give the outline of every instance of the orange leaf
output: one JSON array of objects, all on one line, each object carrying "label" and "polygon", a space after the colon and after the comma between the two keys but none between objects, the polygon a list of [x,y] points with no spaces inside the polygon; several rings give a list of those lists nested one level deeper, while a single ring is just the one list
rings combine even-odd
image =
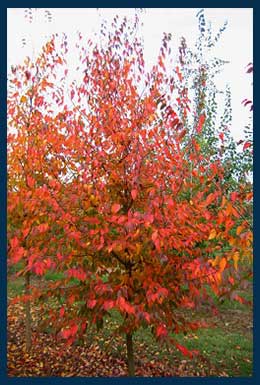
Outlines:
[{"label": "orange leaf", "polygon": [[21,103],[25,103],[27,100],[27,98],[23,95],[20,100]]},{"label": "orange leaf", "polygon": [[111,210],[113,214],[114,212],[114,214],[118,212],[120,210],[121,206],[121,205],[116,203],[114,205],[113,203]]},{"label": "orange leaf", "polygon": [[210,232],[208,239],[209,240],[214,239],[216,237],[217,233],[215,229],[212,229]]},{"label": "orange leaf", "polygon": [[244,229],[244,227],[242,226],[238,226],[236,230],[236,234],[239,235]]},{"label": "orange leaf", "polygon": [[239,256],[239,252],[235,252],[233,256],[234,266],[237,271],[238,268],[238,264]]},{"label": "orange leaf", "polygon": [[219,265],[220,269],[220,272],[223,272],[226,266],[227,262],[226,258],[223,257],[220,261]]},{"label": "orange leaf", "polygon": [[215,195],[212,193],[210,193],[207,197],[205,202],[206,206],[207,206],[213,202],[215,198]]}]

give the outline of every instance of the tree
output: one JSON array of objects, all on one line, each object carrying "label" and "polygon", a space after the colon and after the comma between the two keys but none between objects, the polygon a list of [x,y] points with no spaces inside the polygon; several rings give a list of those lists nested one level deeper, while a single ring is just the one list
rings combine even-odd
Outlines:
[{"label": "tree", "polygon": [[[233,200],[226,196],[221,185],[224,169],[219,159],[205,159],[196,135],[189,135],[185,125],[189,110],[188,90],[176,97],[174,72],[168,70],[173,64],[170,45],[171,35],[164,35],[157,62],[150,71],[145,69],[142,44],[137,33],[138,17],[132,23],[115,17],[109,30],[101,26],[100,41],[94,44],[90,41],[86,44],[79,38],[79,72],[83,75],[70,85],[70,103],[66,103],[65,87],[60,89],[61,101],[51,110],[45,107],[36,125],[39,144],[32,143],[32,154],[27,152],[28,159],[39,163],[45,179],[34,176],[37,169],[33,163],[34,177],[29,186],[38,204],[36,211],[34,204],[30,213],[32,228],[41,227],[43,235],[32,239],[38,255],[27,253],[28,245],[23,246],[28,260],[27,269],[40,275],[51,268],[63,274],[63,278],[44,288],[33,287],[32,297],[45,300],[50,297],[57,300],[60,305],[47,311],[48,322],[54,326],[58,336],[71,343],[86,333],[91,323],[103,328],[103,321],[114,310],[121,314],[122,320],[118,332],[125,333],[129,375],[134,376],[134,359],[133,334],[139,327],[150,327],[156,339],[166,343],[172,343],[184,354],[189,356],[193,354],[175,340],[173,334],[197,328],[201,325],[182,318],[177,310],[184,307],[195,309],[210,298],[207,288],[211,287],[217,296],[231,295],[241,300],[232,290],[235,286],[235,278],[239,278],[238,260],[250,253],[251,233],[244,223],[239,230],[236,224],[237,212],[233,206]],[[9,166],[10,176],[19,164],[19,152],[25,148],[18,135],[12,138]],[[24,228],[29,225],[20,219],[12,225],[14,229],[10,236],[11,258],[17,255],[16,231],[23,242],[25,237]],[[46,60],[60,60],[59,49],[53,39],[50,50],[45,50]],[[8,111],[23,139],[29,131],[16,124],[21,119],[16,110]],[[203,128],[205,117],[199,112],[195,132],[199,135]],[[47,81],[51,90],[42,96],[45,103],[51,105],[50,97],[56,84]],[[15,194],[22,203],[23,191],[20,185]],[[15,210],[9,202],[9,218],[12,223]],[[178,113],[175,104],[182,106],[182,114]],[[179,68],[176,72],[179,79],[183,76]],[[10,95],[11,106],[17,96]],[[10,191],[16,183],[10,179]],[[42,222],[35,226],[40,217]],[[63,112],[55,112],[57,107]],[[214,179],[214,188],[210,185]],[[236,199],[241,199],[238,193]]]},{"label": "tree", "polygon": [[[34,273],[42,275],[46,268],[52,267],[53,263],[47,256],[49,251],[54,251],[43,244],[50,240],[52,222],[55,218],[51,212],[55,207],[55,202],[51,196],[52,176],[53,172],[57,172],[54,166],[59,161],[63,137],[59,137],[56,130],[57,120],[61,129],[59,113],[57,119],[52,113],[52,108],[58,109],[60,102],[60,95],[62,87],[62,79],[59,78],[60,86],[54,90],[52,81],[56,79],[62,63],[62,49],[59,57],[52,57],[54,50],[53,39],[43,49],[41,54],[34,63],[28,57],[23,64],[12,68],[9,81],[8,116],[8,215],[9,265],[20,263],[19,274],[25,277],[26,341],[26,348],[29,352],[31,345],[31,318],[30,309],[31,287],[30,276]],[[52,99],[50,100],[50,89]],[[53,160],[53,156],[58,158]]]}]

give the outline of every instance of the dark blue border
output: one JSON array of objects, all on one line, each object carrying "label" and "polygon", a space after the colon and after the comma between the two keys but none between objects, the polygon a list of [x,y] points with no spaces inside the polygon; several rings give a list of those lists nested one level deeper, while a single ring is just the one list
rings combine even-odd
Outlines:
[{"label": "dark blue border", "polygon": [[[0,112],[1,116],[0,155],[0,185],[1,209],[0,222],[1,226],[0,233],[0,296],[1,300],[0,315],[0,384],[33,384],[37,383],[46,384],[52,383],[57,384],[129,384],[161,384],[180,383],[184,384],[197,383],[207,383],[214,384],[229,383],[250,384],[259,383],[258,367],[257,362],[258,349],[257,314],[256,309],[257,297],[256,278],[254,281],[254,297],[255,301],[254,312],[254,376],[250,378],[137,378],[60,378],[56,377],[44,378],[8,378],[6,374],[6,307],[7,303],[6,298],[6,76],[6,30],[6,8],[13,8],[40,7],[48,8],[65,7],[69,8],[82,7],[104,7],[131,8],[135,7],[152,8],[161,8],[165,7],[176,8],[254,8],[254,37],[256,36],[257,23],[256,16],[257,0],[207,0],[199,1],[189,0],[169,1],[161,0],[160,2],[150,1],[76,1],[71,2],[67,1],[10,1],[2,1],[0,5],[0,16],[1,14],[0,27],[1,46],[0,55],[1,66],[0,79],[1,83],[0,87],[1,107]],[[254,163],[254,194],[255,198],[254,209],[254,230],[257,226],[256,198],[257,194],[257,150],[256,146],[258,133],[257,126],[257,115],[256,100],[254,100],[254,126],[254,148],[255,152]],[[256,83],[257,81],[257,45],[257,39],[254,39],[254,99],[257,91]],[[257,272],[259,263],[257,261],[260,255],[257,251],[257,243],[255,240],[254,245],[255,258],[254,265],[255,273]]]},{"label": "dark blue border", "polygon": [[1,7],[0,12],[1,17],[0,28],[1,43],[0,48],[1,55],[0,56],[1,65],[0,78],[0,86],[1,102],[2,100],[0,111],[0,189],[1,205],[0,226],[1,224],[0,233],[0,248],[1,246],[0,255],[1,260],[0,271],[0,296],[1,300],[0,315],[0,375],[6,371],[5,365],[6,359],[6,76],[6,47],[7,43],[5,38],[6,34],[6,9]]},{"label": "dark blue border", "polygon": [[66,7],[70,8],[105,7],[110,8],[114,7],[123,8],[132,8],[136,7],[151,8],[160,8],[164,7],[175,8],[242,8],[253,8],[256,4],[257,0],[196,0],[175,0],[171,1],[167,0],[153,1],[155,0],[138,1],[134,0],[122,1],[104,1],[78,0],[72,1],[74,2],[63,0],[55,1],[47,0],[43,1],[39,0],[34,1],[28,0],[29,1],[18,0],[14,1],[10,0],[8,1],[2,1],[1,7],[6,6],[4,7],[17,8],[34,7],[36,6],[40,8],[54,8],[59,7],[63,8]]},{"label": "dark blue border", "polygon": [[[256,274],[259,273],[259,261],[257,257],[259,254],[259,246],[258,248],[256,233],[259,228],[259,216],[257,212],[257,194],[259,182],[257,175],[257,171],[259,164],[260,155],[257,151],[257,145],[259,142],[260,133],[257,130],[257,116],[259,115],[257,109],[257,75],[258,55],[259,51],[257,48],[257,13],[256,7],[254,7],[253,14],[253,53],[254,51],[253,60],[254,64],[253,83],[254,110],[253,113],[253,125],[254,129],[253,132],[254,144],[253,148],[254,152],[254,163],[253,167],[254,183],[254,208],[253,212],[254,218],[254,244],[254,275],[255,277],[253,282],[254,292],[254,352],[253,350],[254,363],[253,367],[254,373],[254,377],[257,378],[259,383],[259,365],[256,363],[260,361],[259,356],[259,333],[257,327],[257,319],[259,323],[259,316],[257,310],[257,305],[259,296],[257,292],[257,281]],[[258,173],[259,176],[259,170]]]}]

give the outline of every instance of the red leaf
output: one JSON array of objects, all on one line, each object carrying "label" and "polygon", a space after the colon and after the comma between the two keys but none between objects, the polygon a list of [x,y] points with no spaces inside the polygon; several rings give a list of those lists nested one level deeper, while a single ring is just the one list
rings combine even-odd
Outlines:
[{"label": "red leaf", "polygon": [[148,323],[150,323],[150,317],[149,313],[145,312],[143,312],[142,315],[147,322]]},{"label": "red leaf", "polygon": [[35,184],[35,181],[31,176],[27,176],[27,183],[30,188],[33,188]]},{"label": "red leaf", "polygon": [[163,323],[162,325],[158,325],[156,331],[156,336],[159,337],[166,337],[168,334],[166,326]]},{"label": "red leaf", "polygon": [[39,261],[35,263],[34,266],[34,270],[36,274],[42,276],[44,274],[45,270],[45,266],[43,262],[41,261]]},{"label": "red leaf", "polygon": [[11,248],[15,249],[19,244],[19,241],[17,237],[15,237],[10,240],[10,244]]},{"label": "red leaf", "polygon": [[87,276],[86,272],[81,268],[72,268],[67,271],[67,276],[71,278],[75,278],[81,281],[85,281]]},{"label": "red leaf", "polygon": [[180,81],[182,81],[183,78],[178,66],[176,66],[176,72]]},{"label": "red leaf", "polygon": [[[63,330],[61,333],[62,337],[66,339],[67,339],[73,336],[77,333],[78,329],[78,325],[75,324],[68,329]],[[74,340],[70,341],[73,342],[73,341]]]},{"label": "red leaf", "polygon": [[137,196],[137,190],[135,189],[134,188],[131,192],[132,199],[135,200]]},{"label": "red leaf", "polygon": [[128,303],[126,303],[125,306],[125,311],[129,314],[134,314],[135,312],[135,310],[133,306]]},{"label": "red leaf", "polygon": [[154,105],[151,103],[147,103],[146,108],[148,113],[153,113],[154,111]]},{"label": "red leaf", "polygon": [[176,344],[177,349],[185,356],[187,356],[192,357],[192,353],[185,347],[179,344]]},{"label": "red leaf", "polygon": [[184,129],[180,132],[179,139],[180,140],[186,135],[187,131],[188,130]]},{"label": "red leaf", "polygon": [[245,107],[250,104],[252,104],[252,101],[250,100],[245,99],[242,103],[243,103]]},{"label": "red leaf", "polygon": [[18,247],[15,252],[15,254],[13,258],[13,262],[16,263],[20,261],[21,259],[25,254],[25,249],[22,247]]},{"label": "red leaf", "polygon": [[250,73],[253,72],[253,65],[249,66],[249,67],[246,72],[246,73]]},{"label": "red leaf", "polygon": [[157,238],[154,242],[156,249],[157,250],[160,252],[161,250],[161,246],[159,238],[158,240]]},{"label": "red leaf", "polygon": [[244,147],[243,145],[243,150],[245,150],[250,147],[251,147],[251,143],[249,142],[245,142]]},{"label": "red leaf", "polygon": [[124,298],[123,297],[119,297],[117,300],[117,303],[120,309],[123,310],[124,310],[124,307],[126,302]]},{"label": "red leaf", "polygon": [[205,116],[206,115],[202,114],[199,119],[197,127],[197,132],[200,133],[202,131],[203,125],[205,121]]},{"label": "red leaf", "polygon": [[82,322],[81,327],[81,332],[84,332],[87,326],[87,323],[86,322]]},{"label": "red leaf", "polygon": [[25,71],[25,75],[27,80],[30,80],[31,76],[31,73],[29,71]]},{"label": "red leaf", "polygon": [[219,137],[223,143],[224,139],[224,133],[220,133],[219,136]]},{"label": "red leaf", "polygon": [[71,335],[75,335],[77,333],[78,329],[78,325],[74,324],[70,329]]},{"label": "red leaf", "polygon": [[95,306],[97,302],[98,301],[94,299],[92,300],[88,300],[87,303],[87,307],[91,309],[93,309]]},{"label": "red leaf", "polygon": [[76,231],[73,231],[69,234],[71,238],[77,240],[75,241],[79,241],[81,237],[81,233]]},{"label": "red leaf", "polygon": [[126,301],[124,297],[120,297],[117,299],[117,303],[118,305],[120,310],[123,311],[124,311],[130,314],[134,314],[135,312],[134,307],[128,303]]},{"label": "red leaf", "polygon": [[158,237],[158,231],[157,230],[153,232],[152,237],[153,242],[155,242]]},{"label": "red leaf", "polygon": [[30,228],[26,228],[24,229],[23,229],[22,233],[24,238],[26,238],[30,231]]},{"label": "red leaf", "polygon": [[233,192],[230,194],[230,198],[232,202],[235,202],[238,196],[238,193],[237,192]]},{"label": "red leaf", "polygon": [[103,307],[105,310],[108,310],[114,307],[114,301],[112,300],[108,300],[104,302]]},{"label": "red leaf", "polygon": [[42,223],[44,224],[40,224],[37,228],[40,234],[46,232],[49,227],[48,223]]},{"label": "red leaf", "polygon": [[53,264],[51,258],[46,258],[44,261],[45,264],[47,268],[51,268],[52,264]]},{"label": "red leaf", "polygon": [[71,335],[71,333],[70,329],[64,329],[66,330],[62,330],[61,334],[64,339],[68,339]]},{"label": "red leaf", "polygon": [[65,310],[63,306],[60,310],[59,315],[60,313],[60,317],[64,317],[63,316],[65,312]]}]

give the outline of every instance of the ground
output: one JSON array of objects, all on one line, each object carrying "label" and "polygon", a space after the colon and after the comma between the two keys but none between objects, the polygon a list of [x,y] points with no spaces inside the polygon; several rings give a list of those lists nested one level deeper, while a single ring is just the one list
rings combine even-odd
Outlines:
[{"label": "ground", "polygon": [[[187,335],[177,335],[178,340],[189,349],[199,350],[199,354],[191,359],[183,356],[173,347],[166,348],[154,341],[148,329],[140,330],[134,337],[136,373],[137,376],[219,376],[227,377],[232,376],[252,376],[252,345],[253,341],[252,312],[251,307],[227,301],[220,308],[218,316],[210,315],[206,308],[191,315],[195,318],[204,319],[212,326]],[[33,345],[30,353],[26,353],[24,337],[24,311],[22,305],[10,303],[19,282],[15,281],[9,290],[8,323],[8,375],[13,377],[28,376],[61,376],[68,377],[73,376],[92,377],[127,376],[126,356],[125,345],[122,336],[112,334],[117,322],[116,317],[109,321],[104,329],[98,333],[94,330],[90,331],[83,342],[67,347],[60,341],[56,341],[52,334],[45,330],[38,331],[37,325],[40,315],[36,306],[32,306],[33,328]]]}]

